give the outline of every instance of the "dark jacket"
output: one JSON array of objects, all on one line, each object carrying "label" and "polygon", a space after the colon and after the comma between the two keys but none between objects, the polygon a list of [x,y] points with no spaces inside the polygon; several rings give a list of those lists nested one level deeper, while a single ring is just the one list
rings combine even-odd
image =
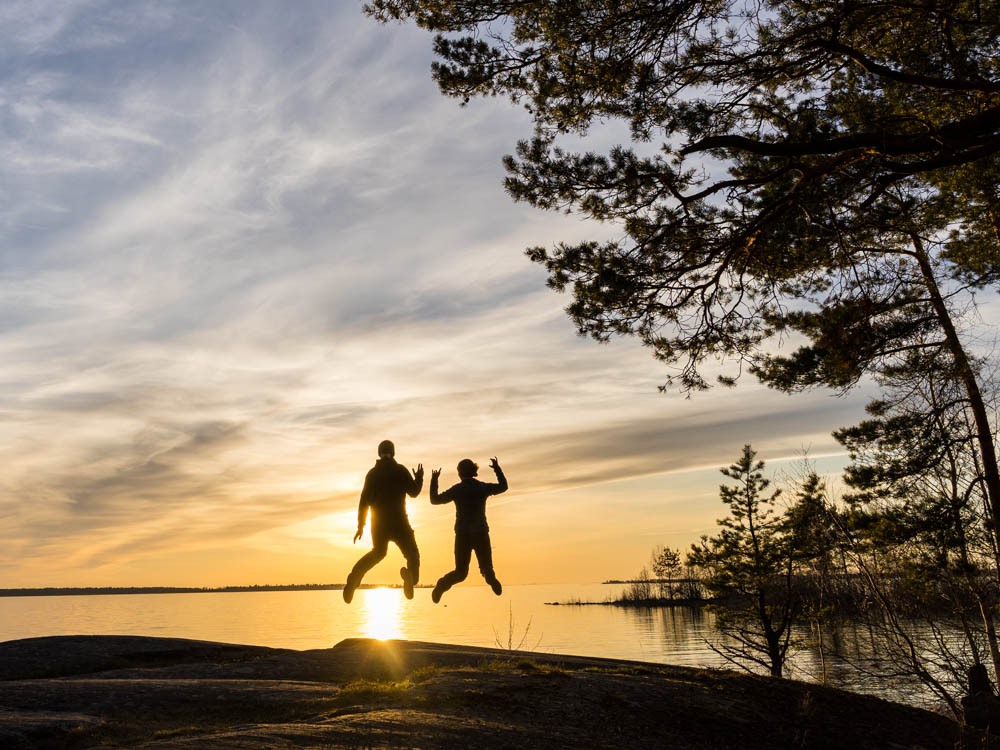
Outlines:
[{"label": "dark jacket", "polygon": [[432,475],[430,490],[431,504],[443,504],[454,501],[456,508],[456,517],[455,532],[488,531],[485,508],[487,497],[505,492],[508,488],[507,480],[500,469],[496,469],[497,483],[486,483],[474,478],[465,478],[459,483],[439,494],[437,486],[437,477]]},{"label": "dark jacket", "polygon": [[414,498],[418,496],[422,487],[422,476],[418,477],[411,475],[410,471],[390,457],[379,458],[372,470],[367,473],[359,504],[358,515],[358,527],[364,526],[368,508],[372,509],[372,523],[377,518],[384,523],[395,521],[407,521],[405,502],[406,493]]}]

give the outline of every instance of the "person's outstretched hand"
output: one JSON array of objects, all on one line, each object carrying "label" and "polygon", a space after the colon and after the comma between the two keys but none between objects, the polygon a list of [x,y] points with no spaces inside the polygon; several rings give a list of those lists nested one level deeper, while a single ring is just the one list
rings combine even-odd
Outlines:
[{"label": "person's outstretched hand", "polygon": [[412,471],[414,471],[414,475],[416,479],[422,479],[424,472],[422,463],[420,463],[417,468]]},{"label": "person's outstretched hand", "polygon": [[500,468],[497,457],[492,457],[490,460],[491,467],[495,472],[500,470]]},{"label": "person's outstretched hand", "polygon": [[353,543],[355,543],[362,537],[363,533],[363,527],[359,527],[355,535],[354,534]]},{"label": "person's outstretched hand", "polygon": [[438,479],[440,475],[442,470],[441,468],[437,468],[437,469],[432,470],[432,480],[436,480]]}]

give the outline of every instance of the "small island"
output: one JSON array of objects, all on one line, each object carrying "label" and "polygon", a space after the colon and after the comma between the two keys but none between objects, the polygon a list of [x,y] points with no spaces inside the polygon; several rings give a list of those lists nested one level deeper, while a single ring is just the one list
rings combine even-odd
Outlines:
[{"label": "small island", "polygon": [[62,636],[0,642],[0,747],[11,748],[149,747],[163,750],[187,748],[366,747],[479,748],[565,747],[652,748],[856,748],[955,748],[963,732],[956,722],[939,714],[822,686],[723,671],[614,660],[415,642],[348,639],[328,649],[301,651],[167,638],[120,636]]}]

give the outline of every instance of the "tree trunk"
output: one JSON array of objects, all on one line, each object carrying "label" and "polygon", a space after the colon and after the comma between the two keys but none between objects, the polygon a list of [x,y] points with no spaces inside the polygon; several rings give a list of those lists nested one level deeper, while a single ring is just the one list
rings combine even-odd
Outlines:
[{"label": "tree trunk", "polygon": [[986,630],[987,642],[990,652],[995,678],[1000,678],[1000,647],[998,647],[998,641],[997,632],[993,616],[992,609],[985,603],[981,597],[977,593],[977,598],[980,609],[980,613]]},{"label": "tree trunk", "polygon": [[758,617],[766,645],[768,657],[770,662],[770,674],[774,677],[782,677],[783,660],[780,645],[780,634],[774,630],[767,608],[765,592],[760,588],[757,593],[757,599]]},{"label": "tree trunk", "polygon": [[993,535],[1000,533],[1000,468],[998,468],[996,450],[985,404],[973,369],[955,328],[936,281],[930,260],[919,236],[912,233],[911,238],[918,263],[936,315],[945,335],[948,346],[964,385],[975,421],[978,442],[982,453],[984,480],[987,490],[993,524]]}]

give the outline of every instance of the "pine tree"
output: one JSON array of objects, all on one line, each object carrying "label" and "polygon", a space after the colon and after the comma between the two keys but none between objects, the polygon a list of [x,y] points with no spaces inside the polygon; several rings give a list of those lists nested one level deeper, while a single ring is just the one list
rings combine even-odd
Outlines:
[{"label": "pine tree", "polygon": [[765,666],[772,676],[781,676],[791,641],[792,629],[802,610],[802,601],[794,586],[794,554],[785,537],[782,516],[776,513],[774,505],[781,490],[766,494],[771,483],[764,475],[764,461],[758,460],[750,445],[746,445],[738,461],[720,472],[735,481],[734,485],[720,485],[720,500],[729,507],[729,515],[716,521],[721,530],[715,537],[702,536],[700,544],[694,544],[688,555],[688,563],[707,571],[702,583],[713,595],[722,597],[723,604],[715,607],[718,629],[737,645],[723,644],[717,647],[720,652],[738,664],[749,662]]}]

